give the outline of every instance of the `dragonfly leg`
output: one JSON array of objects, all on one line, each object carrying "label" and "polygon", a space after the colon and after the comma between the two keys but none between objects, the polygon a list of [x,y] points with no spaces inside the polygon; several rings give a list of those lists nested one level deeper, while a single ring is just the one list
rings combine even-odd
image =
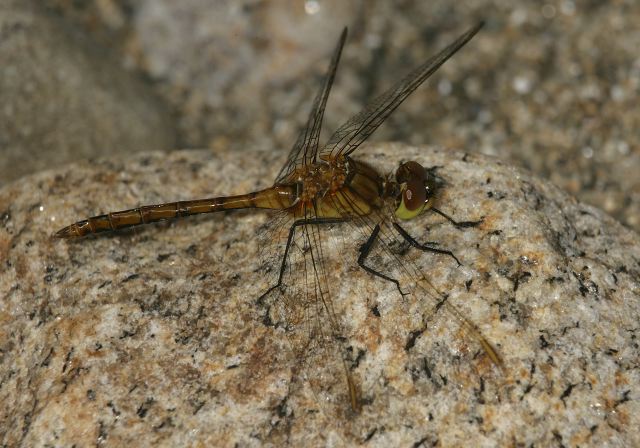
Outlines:
[{"label": "dragonfly leg", "polygon": [[365,243],[359,248],[360,254],[357,261],[359,266],[367,272],[373,275],[395,284],[398,290],[402,296],[408,295],[403,292],[401,288],[398,280],[388,276],[370,267],[365,265],[365,261],[370,254],[371,251],[376,238],[377,238],[380,231],[380,226],[378,223],[373,230],[371,234]]},{"label": "dragonfly leg", "polygon": [[422,244],[417,241],[404,229],[397,223],[393,223],[394,227],[401,236],[412,246],[423,251],[447,255],[453,258],[457,262],[458,266],[461,266],[461,263],[455,255],[451,251],[434,247],[432,247],[438,243],[429,242]]},{"label": "dragonfly leg", "polygon": [[306,225],[319,225],[340,223],[345,221],[344,219],[336,218],[314,218],[312,219],[300,219],[295,221],[290,227],[284,252],[280,268],[277,282],[261,295],[257,300],[258,304],[262,302],[264,298],[277,288],[281,287],[286,269],[286,263],[295,233],[295,228]]},{"label": "dragonfly leg", "polygon": [[451,224],[458,228],[465,228],[476,227],[484,221],[482,218],[476,221],[457,221],[445,213],[435,207],[431,207],[431,210],[448,220]]}]

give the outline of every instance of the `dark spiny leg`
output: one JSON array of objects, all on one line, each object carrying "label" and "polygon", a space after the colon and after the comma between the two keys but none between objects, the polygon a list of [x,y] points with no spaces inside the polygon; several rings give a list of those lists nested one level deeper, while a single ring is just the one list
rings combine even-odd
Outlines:
[{"label": "dark spiny leg", "polygon": [[448,215],[437,208],[433,207],[430,209],[446,219],[457,228],[464,228],[475,227],[482,223],[483,219],[475,221],[459,221],[461,222],[456,221]]},{"label": "dark spiny leg", "polygon": [[360,254],[357,261],[359,266],[366,271],[371,274],[378,277],[391,282],[395,284],[398,290],[402,296],[407,295],[401,289],[398,280],[390,277],[365,265],[364,263],[371,251],[376,238],[378,235],[380,230],[380,226],[381,225],[377,224],[374,229],[367,241],[359,248]]},{"label": "dark spiny leg", "polygon": [[278,278],[277,283],[271,287],[256,300],[260,304],[264,298],[274,290],[278,288],[282,285],[282,282],[286,268],[286,263],[291,246],[293,242],[293,238],[295,233],[295,228],[304,225],[315,225],[330,224],[344,222],[344,219],[334,218],[318,218],[314,219],[301,219],[294,222],[290,228],[283,256]]},{"label": "dark spiny leg", "polygon": [[418,242],[404,229],[397,223],[393,223],[394,227],[403,238],[412,246],[423,251],[426,251],[441,254],[447,255],[453,258],[457,263],[459,267],[461,264],[457,257],[449,250],[441,249],[433,247],[432,246],[438,243],[429,242],[422,244]]}]

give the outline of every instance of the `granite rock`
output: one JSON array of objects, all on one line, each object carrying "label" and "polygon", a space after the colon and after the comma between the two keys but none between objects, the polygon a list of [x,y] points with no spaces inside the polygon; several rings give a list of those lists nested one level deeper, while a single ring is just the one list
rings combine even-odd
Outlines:
[{"label": "granite rock", "polygon": [[76,160],[113,154],[173,148],[176,140],[175,127],[168,109],[149,87],[122,68],[115,57],[67,23],[44,11],[38,3],[27,0],[0,0],[0,91],[2,95],[2,105],[0,109],[0,185],[37,170],[70,163]]},{"label": "granite rock", "polygon": [[[268,186],[284,156],[278,151],[188,151],[146,154],[75,165],[30,176],[0,189],[0,441],[8,446],[78,445],[235,446],[285,445],[458,446],[473,440],[476,446],[634,446],[640,444],[640,357],[637,338],[640,309],[640,237],[597,209],[579,202],[550,183],[491,158],[448,149],[388,144],[371,144],[358,150],[357,157],[388,173],[402,160],[416,160],[435,169],[444,186],[437,207],[459,220],[482,220],[476,227],[458,228],[431,212],[406,224],[406,228],[418,241],[434,241],[459,257],[460,267],[450,257],[403,247],[393,254],[423,272],[459,313],[473,323],[498,352],[505,366],[498,368],[453,314],[421,294],[400,295],[394,285],[359,270],[355,260],[365,237],[357,226],[334,226],[324,246],[330,297],[343,334],[337,344],[346,350],[344,366],[330,345],[305,355],[291,350],[289,332],[269,321],[258,298],[272,282],[261,261],[258,236],[271,215],[264,211],[227,212],[74,241],[52,240],[52,232],[79,218],[147,203],[245,192]],[[362,411],[353,413],[346,398],[345,365],[353,377],[362,397]]]}]

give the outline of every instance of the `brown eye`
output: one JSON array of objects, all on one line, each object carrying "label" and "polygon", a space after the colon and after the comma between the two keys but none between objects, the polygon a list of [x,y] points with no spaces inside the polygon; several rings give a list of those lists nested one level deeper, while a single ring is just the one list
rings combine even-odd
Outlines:
[{"label": "brown eye", "polygon": [[413,211],[419,209],[417,208],[423,207],[427,198],[426,195],[426,190],[422,181],[414,178],[408,181],[406,188],[403,193],[403,199],[406,207],[409,211]]},{"label": "brown eye", "polygon": [[408,161],[410,162],[403,163],[398,169],[396,173],[396,180],[400,183],[404,183],[414,179],[422,181],[426,178],[426,173],[424,168],[418,163],[414,161]]},{"label": "brown eye", "polygon": [[409,161],[400,165],[396,173],[396,181],[400,186],[401,190],[401,194],[395,214],[399,219],[407,220],[412,219],[417,216],[430,206],[429,199],[433,193],[428,171],[418,163],[413,161]]}]

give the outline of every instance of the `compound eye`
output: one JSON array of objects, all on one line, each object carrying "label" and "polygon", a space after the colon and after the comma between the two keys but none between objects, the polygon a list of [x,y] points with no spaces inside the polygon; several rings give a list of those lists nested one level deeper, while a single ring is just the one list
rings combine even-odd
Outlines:
[{"label": "compound eye", "polygon": [[427,201],[427,193],[423,182],[419,179],[413,178],[408,181],[405,188],[403,189],[400,204],[396,211],[396,215],[399,219],[408,220],[418,216],[425,209]]},{"label": "compound eye", "polygon": [[407,186],[403,193],[403,200],[407,209],[412,211],[424,206],[426,199],[426,191],[425,187],[423,183],[416,179],[411,179],[407,184]]},{"label": "compound eye", "polygon": [[396,174],[396,178],[399,183],[404,183],[412,179],[417,179],[424,180],[426,176],[425,170],[421,165],[414,161],[410,161],[402,164],[398,169]]}]

